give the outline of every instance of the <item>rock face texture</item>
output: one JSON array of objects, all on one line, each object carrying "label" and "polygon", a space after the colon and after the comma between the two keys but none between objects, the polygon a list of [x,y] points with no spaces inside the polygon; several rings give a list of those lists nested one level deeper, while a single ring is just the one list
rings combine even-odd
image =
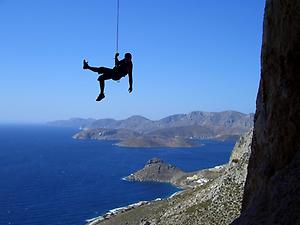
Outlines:
[{"label": "rock face texture", "polygon": [[291,225],[300,224],[300,111],[300,0],[266,0],[262,54],[262,66],[260,86],[257,98],[257,108],[255,116],[254,134],[252,146],[252,153],[250,159],[241,215],[233,224],[278,224]]}]

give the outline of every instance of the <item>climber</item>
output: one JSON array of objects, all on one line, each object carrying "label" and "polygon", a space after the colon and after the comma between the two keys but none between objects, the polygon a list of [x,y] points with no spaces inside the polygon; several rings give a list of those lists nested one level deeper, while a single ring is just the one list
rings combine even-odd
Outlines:
[{"label": "climber", "polygon": [[96,100],[96,101],[100,101],[105,97],[104,93],[105,81],[111,79],[116,81],[121,79],[121,78],[126,76],[128,73],[129,81],[129,90],[128,88],[129,93],[131,93],[133,88],[132,87],[133,80],[132,77],[132,71],[133,67],[132,60],[132,56],[130,53],[126,53],[124,57],[124,59],[120,60],[118,59],[119,53],[115,53],[115,66],[113,69],[104,67],[93,67],[89,66],[87,61],[85,59],[83,62],[83,69],[88,69],[92,71],[102,75],[99,76],[97,80],[99,81],[100,85],[100,93]]}]

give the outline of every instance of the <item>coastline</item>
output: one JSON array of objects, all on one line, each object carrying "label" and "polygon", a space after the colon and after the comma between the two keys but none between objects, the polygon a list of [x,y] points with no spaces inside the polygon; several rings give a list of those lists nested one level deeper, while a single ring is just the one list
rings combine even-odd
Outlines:
[{"label": "coastline", "polygon": [[[161,201],[169,200],[173,198],[183,194],[192,189],[196,187],[204,186],[207,183],[211,181],[210,175],[208,174],[214,173],[218,173],[222,171],[226,168],[225,164],[223,165],[219,165],[211,168],[205,169],[198,171],[187,173],[180,178],[184,177],[189,182],[194,182],[197,186],[193,185],[187,184],[183,182],[170,182],[154,181],[150,181],[152,182],[167,183],[174,187],[178,189],[177,191],[164,198],[157,198],[153,200],[147,201],[141,201],[121,207],[112,209],[101,215],[90,219],[86,219],[87,225],[95,225],[112,218],[121,214],[129,211],[143,206],[152,204],[156,202]],[[128,177],[124,177],[120,179],[126,181],[132,182],[126,178]],[[136,182],[150,182],[148,181],[133,181]]]},{"label": "coastline", "polygon": [[[157,198],[153,200],[147,201],[141,201],[125,206],[112,209],[109,210],[105,213],[99,216],[90,219],[86,219],[87,225],[94,225],[110,219],[113,217],[129,211],[145,205],[149,205],[152,203],[159,201],[172,199],[174,197],[184,193],[188,190],[194,188],[194,186],[191,186],[187,184],[185,184],[181,182],[173,182],[153,181],[133,181],[134,182],[145,182],[166,183],[178,189],[177,191],[164,198]],[[199,185],[202,186],[207,183],[210,179],[203,178],[197,179],[199,178],[197,174],[200,172],[210,171],[214,171],[215,172],[221,170],[225,168],[224,165],[221,165],[210,168],[198,171],[186,173],[181,176],[191,182],[195,182]],[[124,177],[122,177],[121,180],[132,182],[132,181],[128,180],[128,176]]]},{"label": "coastline", "polygon": [[86,218],[87,225],[94,225],[105,220],[107,220],[114,216],[118,215],[125,212],[132,210],[145,205],[148,205],[155,202],[165,200],[170,199],[184,192],[186,190],[184,189],[177,191],[165,198],[157,198],[153,200],[147,201],[141,201],[125,206],[112,209],[109,210],[105,213],[99,216],[93,218],[87,219]]},{"label": "coastline", "polygon": [[[189,188],[189,186],[174,182],[161,181],[157,180],[149,181],[144,181],[130,180],[129,181],[128,176],[122,178],[121,179],[121,180],[129,182],[147,183],[161,183],[168,184],[180,190],[184,190]],[[167,197],[163,199],[167,199],[170,197]],[[129,176],[132,175],[134,174],[130,174]],[[185,173],[188,174],[190,173]],[[176,191],[175,193],[177,193]]]}]

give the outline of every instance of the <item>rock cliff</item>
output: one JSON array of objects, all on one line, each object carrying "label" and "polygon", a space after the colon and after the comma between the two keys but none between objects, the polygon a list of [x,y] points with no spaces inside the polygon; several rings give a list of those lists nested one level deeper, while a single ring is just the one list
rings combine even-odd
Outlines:
[{"label": "rock cliff", "polygon": [[265,9],[263,43],[262,50],[262,65],[261,78],[257,100],[257,107],[255,117],[254,134],[252,146],[252,153],[250,159],[241,215],[233,224],[237,225],[274,224],[294,225],[300,223],[300,108],[300,0],[267,0]]}]

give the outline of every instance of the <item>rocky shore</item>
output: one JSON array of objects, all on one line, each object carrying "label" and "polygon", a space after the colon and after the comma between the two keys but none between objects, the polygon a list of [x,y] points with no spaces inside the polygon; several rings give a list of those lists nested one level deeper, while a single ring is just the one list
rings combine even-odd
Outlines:
[{"label": "rocky shore", "polygon": [[191,172],[184,172],[179,168],[173,165],[166,163],[158,158],[153,158],[147,162],[145,166],[140,170],[124,178],[124,179],[128,181],[149,182],[149,181],[154,182],[160,182],[169,183],[181,189],[185,189],[192,188],[196,186],[203,185],[209,181],[214,179],[220,175],[225,169],[225,165],[215,166],[217,167]]},{"label": "rocky shore", "polygon": [[[108,212],[101,216],[90,219],[87,219],[86,222],[88,222],[89,225],[94,225],[100,223],[100,222],[111,218],[111,217],[116,216],[121,213],[123,213],[141,206],[144,205],[149,204],[149,201],[140,201],[140,202],[128,205],[128,206],[117,208],[108,211]],[[162,199],[157,199],[153,201],[157,201]]]}]

